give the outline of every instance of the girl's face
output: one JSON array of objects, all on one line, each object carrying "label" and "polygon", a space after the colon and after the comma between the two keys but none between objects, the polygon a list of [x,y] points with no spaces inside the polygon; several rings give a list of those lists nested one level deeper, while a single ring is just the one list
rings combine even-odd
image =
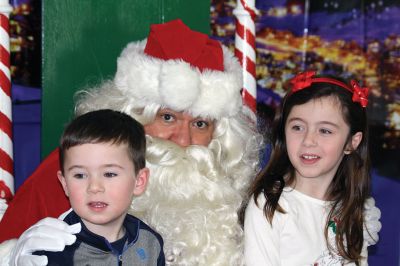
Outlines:
[{"label": "girl's face", "polygon": [[[344,155],[350,152],[351,149],[356,149],[361,140],[362,136],[361,132],[356,133],[349,144],[346,142],[351,129],[344,121],[340,103],[335,97],[330,96],[312,100],[304,104],[294,106],[290,112],[286,121],[285,128],[285,134],[288,156],[295,170],[296,188],[308,194],[312,194],[322,199],[336,172]],[[318,191],[317,196],[314,191]]]}]

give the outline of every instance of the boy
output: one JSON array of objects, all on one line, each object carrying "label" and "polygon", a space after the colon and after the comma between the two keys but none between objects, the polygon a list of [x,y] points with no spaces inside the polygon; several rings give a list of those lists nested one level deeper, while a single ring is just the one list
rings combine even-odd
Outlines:
[{"label": "boy", "polygon": [[46,255],[48,259],[48,265],[165,265],[163,249],[163,241],[161,236],[140,220],[127,213],[134,196],[138,196],[144,192],[148,181],[149,171],[145,166],[146,141],[143,126],[131,117],[120,112],[109,110],[101,110],[87,113],[74,119],[66,128],[60,141],[60,170],[57,175],[71,204],[72,209],[63,219],[69,224],[81,223],[82,231],[76,235],[77,239],[73,245],[67,247],[61,252],[36,252],[35,255]]}]

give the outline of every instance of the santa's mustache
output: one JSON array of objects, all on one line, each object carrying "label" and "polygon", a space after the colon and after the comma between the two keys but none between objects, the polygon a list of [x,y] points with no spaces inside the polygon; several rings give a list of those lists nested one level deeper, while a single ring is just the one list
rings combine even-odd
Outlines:
[{"label": "santa's mustache", "polygon": [[[218,197],[222,197],[227,193],[231,194],[234,191],[224,191],[229,189],[230,185],[226,184],[229,180],[217,161],[214,152],[208,148],[204,146],[193,145],[188,147],[181,147],[173,142],[151,137],[147,137],[147,150],[146,159],[147,165],[150,169],[150,176],[147,194],[157,193],[161,197],[165,196],[168,200],[181,202],[182,200],[200,197],[213,201]],[[169,204],[174,202],[168,202]]]}]

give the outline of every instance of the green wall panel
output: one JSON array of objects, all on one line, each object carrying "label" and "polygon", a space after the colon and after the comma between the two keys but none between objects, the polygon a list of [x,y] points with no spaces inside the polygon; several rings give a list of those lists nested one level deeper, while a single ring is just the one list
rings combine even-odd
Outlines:
[{"label": "green wall panel", "polygon": [[73,117],[73,96],[76,91],[97,83],[104,79],[111,78],[116,70],[116,60],[121,51],[128,42],[145,38],[148,33],[150,24],[165,22],[180,17],[190,28],[209,34],[209,27],[210,1],[200,0],[43,0],[43,42],[42,85],[43,89],[42,102],[42,157],[47,156],[57,145],[64,126]]}]

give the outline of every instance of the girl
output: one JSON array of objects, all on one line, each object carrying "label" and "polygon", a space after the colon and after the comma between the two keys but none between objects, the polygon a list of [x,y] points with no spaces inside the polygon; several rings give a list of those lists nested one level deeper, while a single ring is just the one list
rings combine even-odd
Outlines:
[{"label": "girl", "polygon": [[250,266],[262,265],[341,265],[349,263],[357,265],[367,264],[367,245],[376,243],[371,237],[374,232],[366,231],[365,208],[370,190],[370,167],[367,141],[368,137],[366,111],[368,88],[361,88],[354,80],[349,84],[335,78],[315,76],[315,72],[304,72],[291,79],[291,90],[283,100],[280,111],[276,115],[272,129],[272,139],[273,149],[269,163],[258,175],[251,189],[251,198],[246,210],[244,227],[245,233],[245,254],[246,264]]}]

